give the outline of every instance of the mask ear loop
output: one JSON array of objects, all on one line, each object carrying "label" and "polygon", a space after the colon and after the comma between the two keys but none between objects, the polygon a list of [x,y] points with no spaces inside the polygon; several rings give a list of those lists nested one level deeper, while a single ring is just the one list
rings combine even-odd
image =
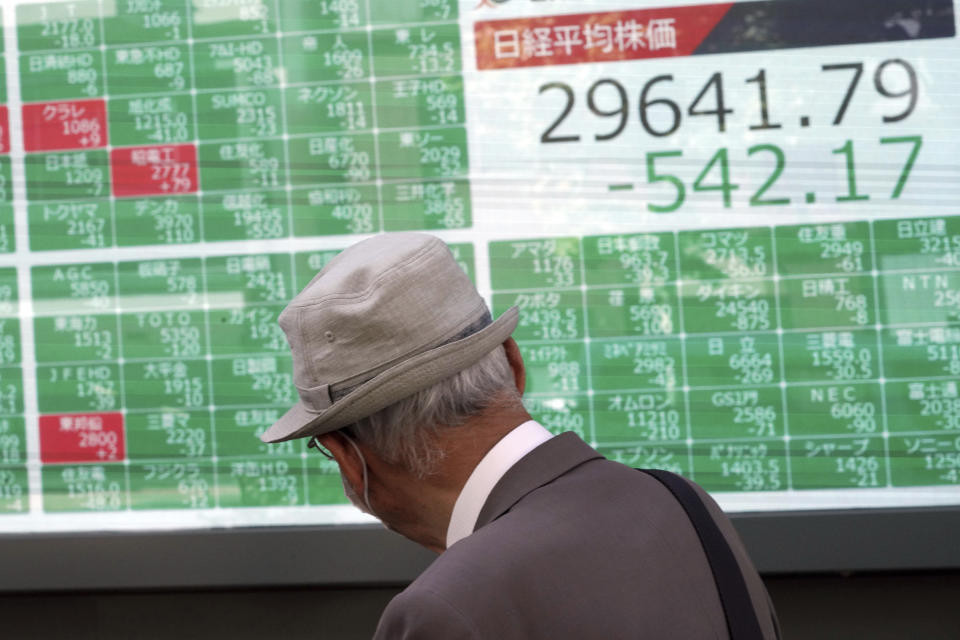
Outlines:
[{"label": "mask ear loop", "polygon": [[359,447],[350,437],[343,434],[345,439],[351,444],[361,461],[363,469],[362,468],[363,488],[363,501],[370,514],[374,515],[374,513],[369,501],[369,489],[367,465],[364,457]]}]

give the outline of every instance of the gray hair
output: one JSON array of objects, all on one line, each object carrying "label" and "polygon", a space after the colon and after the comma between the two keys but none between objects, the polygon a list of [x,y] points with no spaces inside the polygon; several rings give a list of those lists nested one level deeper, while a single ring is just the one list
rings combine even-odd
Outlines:
[{"label": "gray hair", "polygon": [[469,418],[481,412],[495,402],[521,405],[520,397],[504,348],[500,345],[471,366],[446,379],[397,402],[343,429],[375,452],[379,457],[392,464],[399,464],[420,478],[431,475],[445,455],[445,451],[435,442],[434,436],[441,430],[460,426]]}]

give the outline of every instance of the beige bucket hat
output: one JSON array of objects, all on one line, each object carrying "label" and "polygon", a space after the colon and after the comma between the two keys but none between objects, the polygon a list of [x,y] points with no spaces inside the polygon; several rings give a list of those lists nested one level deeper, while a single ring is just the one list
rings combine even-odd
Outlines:
[{"label": "beige bucket hat", "polygon": [[493,322],[484,300],[441,240],[428,234],[398,233],[381,235],[359,242],[340,253],[295,297],[279,316],[279,323],[286,336],[293,356],[293,380],[301,400],[260,437],[266,443],[320,435],[346,426],[472,365],[507,339],[518,324],[518,308],[512,307]]}]

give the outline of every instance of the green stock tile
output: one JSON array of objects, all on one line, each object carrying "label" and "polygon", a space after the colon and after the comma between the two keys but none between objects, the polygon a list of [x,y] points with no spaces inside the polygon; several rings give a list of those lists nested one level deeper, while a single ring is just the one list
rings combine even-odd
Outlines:
[{"label": "green stock tile", "polygon": [[945,376],[960,377],[960,326],[940,325],[936,326],[890,329],[885,330],[882,334],[883,346],[884,374],[888,379]]},{"label": "green stock tile", "polygon": [[579,239],[572,238],[556,238],[489,242],[489,254],[492,286],[494,290],[512,289],[536,289],[578,286],[581,282],[580,247]]},{"label": "green stock tile", "polygon": [[587,285],[612,285],[661,286],[674,281],[676,277],[676,266],[673,236],[669,233],[657,234],[613,235],[591,236],[583,238],[583,256]]},{"label": "green stock tile", "polygon": [[202,205],[204,229],[204,239],[208,241],[259,240],[285,237],[289,236],[289,221],[286,190],[247,190],[203,195],[201,201]]},{"label": "green stock tile", "polygon": [[192,50],[195,73],[194,85],[206,89],[224,89],[269,87],[279,85],[281,70],[279,46],[276,37],[259,38],[194,42]]},{"label": "green stock tile", "polygon": [[25,422],[23,416],[9,416],[0,418],[0,465],[11,465],[26,463],[26,441]]},{"label": "green stock tile", "polygon": [[879,270],[886,271],[904,269],[930,269],[946,267],[960,267],[960,215],[931,218],[920,218],[896,220],[879,220],[874,222],[874,237]]},{"label": "green stock tile", "polygon": [[[339,135],[317,136],[291,139],[288,143],[290,160],[289,171],[291,184],[298,186],[343,183],[368,182],[375,178],[376,142],[373,134],[356,134],[352,135]],[[381,163],[392,162],[392,159],[381,158]]]},{"label": "green stock tile", "polygon": [[373,66],[375,76],[381,78],[393,76],[432,75],[459,73],[461,69],[460,27],[457,23],[379,29],[372,32]]},{"label": "green stock tile", "polygon": [[120,319],[123,343],[122,350],[124,359],[169,358],[197,358],[206,354],[206,325],[203,311],[181,310],[147,311],[120,314]]},{"label": "green stock tile", "polygon": [[117,146],[143,146],[161,144],[172,144],[189,142],[194,139],[194,113],[191,95],[185,93],[157,96],[122,98],[111,98],[108,102],[109,135],[111,144]]},{"label": "green stock tile", "polygon": [[28,200],[70,200],[96,198],[109,196],[109,162],[106,150],[86,150],[50,153],[27,154],[24,159],[27,195]]},{"label": "green stock tile", "polygon": [[389,231],[426,230],[469,228],[472,224],[472,206],[468,180],[442,180],[444,181],[413,182],[386,184],[382,185],[384,230]]},{"label": "green stock tile", "polygon": [[200,242],[200,216],[199,201],[195,195],[186,196],[130,199],[126,198],[114,201],[114,213],[116,229],[116,241],[119,246],[157,245],[169,245]]},{"label": "green stock tile", "polygon": [[694,336],[686,339],[687,382],[691,387],[706,386],[763,385],[778,383],[781,379],[778,335],[774,333],[759,333],[750,335]]},{"label": "green stock tile", "polygon": [[241,142],[203,143],[199,145],[198,154],[201,171],[201,186],[204,190],[267,189],[282,187],[285,183],[285,149],[283,139],[266,139]]},{"label": "green stock tile", "polygon": [[216,485],[213,463],[208,461],[168,460],[157,460],[129,465],[130,505],[132,509],[206,509],[215,507],[214,489]]},{"label": "green stock tile", "polygon": [[279,135],[282,116],[282,93],[280,89],[233,89],[228,88],[220,91],[204,91],[196,95],[196,116],[198,137],[202,140],[248,138],[257,139]]},{"label": "green stock tile", "polygon": [[332,250],[299,252],[295,254],[295,270],[296,278],[295,287],[296,291],[302,290],[319,272],[331,260],[342,250],[336,249]]},{"label": "green stock tile", "polygon": [[650,443],[634,446],[619,447],[613,446],[609,447],[601,443],[598,449],[608,459],[639,469],[662,469],[687,476],[691,475],[690,461],[686,444],[665,442],[663,443]]},{"label": "green stock tile", "polygon": [[873,266],[869,222],[847,222],[810,225],[778,226],[774,230],[776,244],[778,273],[788,275],[841,273],[846,274],[869,273]]},{"label": "green stock tile", "polygon": [[93,200],[76,202],[66,201],[32,204],[28,205],[28,217],[30,249],[34,251],[97,248],[104,248],[113,245],[113,232],[111,210],[111,203],[106,200]]},{"label": "green stock tile", "polygon": [[100,36],[101,32],[99,0],[77,0],[72,2],[52,2],[28,4],[18,4],[16,8],[16,22],[18,45],[19,51],[48,50],[59,50],[98,47],[101,43]]},{"label": "green stock tile", "polygon": [[886,417],[888,429],[891,433],[910,433],[920,431],[943,431],[956,435],[960,434],[960,395],[957,379],[919,380],[907,382],[887,382],[885,386],[886,404]]},{"label": "green stock tile", "polygon": [[116,360],[119,356],[119,345],[116,313],[101,315],[63,315],[34,318],[34,339],[36,360],[43,363],[56,362],[80,362]]},{"label": "green stock tile", "polygon": [[290,351],[277,319],[285,305],[278,305],[261,305],[245,307],[214,307],[209,312],[211,351],[212,355],[234,355],[264,353],[276,353],[285,354]]},{"label": "green stock tile", "polygon": [[290,457],[258,457],[230,459],[221,458],[218,463],[218,506],[229,508],[238,507],[296,506],[305,504],[305,492],[303,466],[305,461],[299,456]]},{"label": "green stock tile", "polygon": [[[0,253],[9,253],[15,251],[14,214],[14,210],[12,204],[14,190],[11,173],[11,160],[9,156],[0,155]],[[0,75],[0,87],[4,80]]]},{"label": "green stock tile", "polygon": [[16,250],[14,224],[14,210],[12,205],[0,203],[0,254],[5,253],[11,253]]},{"label": "green stock tile", "polygon": [[457,0],[432,0],[425,2],[400,3],[389,0],[372,0],[370,4],[371,22],[375,24],[399,24],[410,23],[417,24],[434,21],[456,21],[459,17]]},{"label": "green stock tile", "polygon": [[125,404],[127,409],[198,409],[206,406],[209,401],[209,392],[207,380],[207,362],[204,358],[194,360],[166,360],[142,362],[128,362],[123,365],[123,377]]},{"label": "green stock tile", "polygon": [[783,404],[780,387],[739,387],[732,389],[702,390],[690,390],[689,398],[691,434],[694,439],[733,439],[778,437],[784,435],[784,425]]},{"label": "green stock tile", "polygon": [[792,436],[847,435],[873,435],[883,431],[883,388],[877,383],[864,384],[821,385],[807,386],[787,386],[786,395],[790,432]]},{"label": "green stock tile", "polygon": [[14,190],[11,171],[11,158],[6,155],[0,155],[0,203],[9,203],[13,201]]},{"label": "green stock tile", "polygon": [[577,434],[581,438],[588,442],[592,440],[590,401],[585,393],[576,395],[538,396],[526,396],[523,400],[526,409],[533,419],[555,434],[571,431]]},{"label": "green stock tile", "polygon": [[734,491],[739,492],[762,491],[780,491],[788,489],[787,466],[785,444],[782,439],[770,439],[759,441],[743,441],[698,443],[693,446],[694,467],[696,480],[701,486],[710,491]]},{"label": "green stock tile", "polygon": [[102,70],[102,52],[98,49],[27,54],[21,55],[19,60],[21,101],[34,102],[98,97],[104,95],[104,82]]},{"label": "green stock tile", "polygon": [[276,29],[276,20],[275,3],[268,0],[250,0],[227,2],[223,0],[192,0],[192,34],[195,39],[216,38],[231,38],[237,36],[250,36],[274,33]]},{"label": "green stock tile", "polygon": [[342,0],[334,2],[278,2],[280,30],[284,32],[299,31],[332,30],[354,28],[366,25],[368,20],[367,13],[367,3],[362,0]]},{"label": "green stock tile", "polygon": [[208,298],[212,307],[241,305],[255,303],[284,303],[293,297],[292,285],[293,281],[291,256],[287,253],[281,254],[255,254],[205,258],[205,268]]},{"label": "green stock tile", "polygon": [[19,363],[21,358],[20,323],[19,319],[10,317],[4,317],[0,316],[0,365],[10,365]]},{"label": "green stock tile", "polygon": [[678,391],[670,392],[649,392],[599,393],[594,396],[594,409],[596,440],[607,446],[669,441],[677,442],[685,441],[687,437],[686,418],[682,394]]},{"label": "green stock tile", "polygon": [[33,308],[36,316],[106,312],[115,307],[115,268],[113,263],[80,264],[31,267]]},{"label": "green stock tile", "polygon": [[377,110],[377,124],[381,129],[398,128],[414,128],[428,126],[446,126],[465,123],[463,78],[459,75],[442,77],[425,77],[402,78],[378,81],[375,86]]},{"label": "green stock tile", "polygon": [[0,370],[0,415],[18,415],[22,414],[24,409],[22,373],[20,367],[2,367]]},{"label": "green stock tile", "polygon": [[793,489],[868,488],[884,487],[888,485],[883,440],[880,436],[814,438],[794,438],[790,443],[790,460]]},{"label": "green stock tile", "polygon": [[873,379],[879,375],[876,330],[859,330],[855,331],[819,331],[804,333],[785,333],[782,337],[786,382],[817,382],[834,383],[863,381]]},{"label": "green stock tile", "polygon": [[380,172],[383,179],[412,179],[453,178],[466,176],[469,169],[466,129],[461,127],[453,127],[444,129],[387,131],[379,133]]},{"label": "green stock tile", "polygon": [[212,376],[215,381],[214,390],[214,403],[218,406],[243,405],[280,405],[287,408],[297,402],[298,398],[292,379],[292,362],[290,357],[273,354],[259,354],[240,357],[216,358],[212,363]]},{"label": "green stock tile", "polygon": [[672,285],[664,286],[630,286],[605,289],[588,289],[586,296],[586,304],[590,333],[591,337],[660,336],[671,335],[679,332],[677,289]]},{"label": "green stock tile", "polygon": [[591,341],[590,346],[591,374],[592,388],[597,391],[603,390],[616,391],[657,390],[672,392],[679,388],[682,378],[682,344],[680,339],[634,339]]},{"label": "green stock tile", "polygon": [[574,393],[588,390],[588,374],[586,366],[586,348],[581,342],[563,344],[519,345],[526,367],[526,392],[551,394],[560,393]]},{"label": "green stock tile", "polygon": [[46,465],[42,468],[43,506],[45,512],[102,512],[126,510],[128,495],[125,469],[123,464],[101,464],[85,465]]},{"label": "green stock tile", "polygon": [[17,302],[19,298],[18,292],[17,273],[15,268],[11,267],[0,268],[0,317],[17,315]]},{"label": "green stock tile", "polygon": [[776,306],[775,283],[771,280],[732,280],[728,281],[716,280],[712,281],[684,281],[681,290],[684,328],[687,333],[709,333],[727,331],[760,331],[776,329]]},{"label": "green stock tile", "polygon": [[960,271],[943,271],[902,274],[881,274],[878,278],[878,286],[880,293],[882,321],[886,324],[930,323],[960,322]]},{"label": "green stock tile", "polygon": [[211,415],[209,411],[164,410],[160,411],[126,413],[125,418],[126,450],[128,459],[173,458],[189,459],[207,457],[213,455],[211,436]]},{"label": "green stock tile", "polygon": [[680,260],[680,269],[684,279],[734,279],[767,277],[773,273],[773,254],[770,230],[765,227],[679,232],[678,237]]},{"label": "green stock tile", "polygon": [[208,406],[209,400],[208,376],[206,359],[179,359],[141,362],[126,362],[123,368],[125,405],[127,409],[197,409]]},{"label": "green stock tile", "polygon": [[960,437],[956,433],[949,435],[914,435],[902,437],[890,437],[889,450],[891,484],[895,486],[918,486],[951,485],[960,487]]},{"label": "green stock tile", "polygon": [[583,339],[584,333],[583,305],[581,290],[551,290],[538,292],[516,293],[497,293],[493,295],[493,314],[496,318],[512,306],[518,306],[520,316],[518,325],[513,335],[518,340],[544,340],[548,341],[578,339]]},{"label": "green stock tile", "polygon": [[305,450],[305,440],[300,439],[271,444],[263,443],[258,437],[282,417],[287,408],[269,407],[253,407],[255,408],[217,409],[214,413],[214,419],[217,448],[217,454],[222,457],[241,456],[297,456]]},{"label": "green stock tile", "polygon": [[291,193],[291,207],[293,223],[293,232],[295,236],[320,236],[359,233],[371,233],[379,230],[379,213],[377,188],[372,185],[342,185],[344,186],[318,187],[296,190]]},{"label": "green stock tile", "polygon": [[0,466],[0,515],[14,513],[24,513],[29,511],[29,487],[26,466]]},{"label": "green stock tile", "polygon": [[109,49],[106,55],[107,91],[110,96],[151,93],[163,93],[189,90],[192,84],[193,72],[190,61],[190,50],[186,44],[131,45]]},{"label": "green stock tile", "polygon": [[111,11],[103,17],[105,41],[108,45],[179,40],[187,38],[187,4],[182,0],[129,0],[125,2],[116,2]]},{"label": "green stock tile", "polygon": [[361,131],[373,128],[371,87],[368,82],[358,82],[315,86],[292,87],[286,90],[286,118],[287,132],[292,135],[305,134]]},{"label": "green stock tile", "polygon": [[176,310],[200,305],[203,301],[203,272],[201,258],[182,258],[175,259],[122,262],[117,264],[118,298],[120,308],[127,311],[172,309]]},{"label": "green stock tile", "polygon": [[785,279],[780,281],[780,305],[782,328],[787,329],[797,329],[843,327],[861,327],[873,325],[876,320],[874,311],[875,307],[873,276],[820,276],[811,278]]},{"label": "green stock tile", "polygon": [[305,460],[309,501],[310,505],[333,505],[350,504],[346,497],[338,466],[335,461],[328,460],[318,453],[310,452]]},{"label": "green stock tile", "polygon": [[287,76],[287,82],[294,83],[349,81],[364,79],[370,75],[369,51],[366,31],[358,31],[332,34],[307,34],[287,35],[282,38],[282,53]]},{"label": "green stock tile", "polygon": [[119,410],[121,406],[121,381],[119,364],[106,364],[66,365],[46,365],[37,367],[37,392],[39,411],[43,413],[101,412]]}]

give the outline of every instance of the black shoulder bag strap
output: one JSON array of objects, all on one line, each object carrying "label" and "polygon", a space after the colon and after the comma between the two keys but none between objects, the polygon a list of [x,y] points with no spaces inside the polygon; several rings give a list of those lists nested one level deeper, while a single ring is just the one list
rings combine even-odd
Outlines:
[{"label": "black shoulder bag strap", "polygon": [[715,580],[731,640],[763,640],[763,635],[741,570],[732,550],[702,500],[692,487],[678,475],[662,470],[639,469],[662,483],[676,498],[683,507],[696,531],[704,549]]}]

